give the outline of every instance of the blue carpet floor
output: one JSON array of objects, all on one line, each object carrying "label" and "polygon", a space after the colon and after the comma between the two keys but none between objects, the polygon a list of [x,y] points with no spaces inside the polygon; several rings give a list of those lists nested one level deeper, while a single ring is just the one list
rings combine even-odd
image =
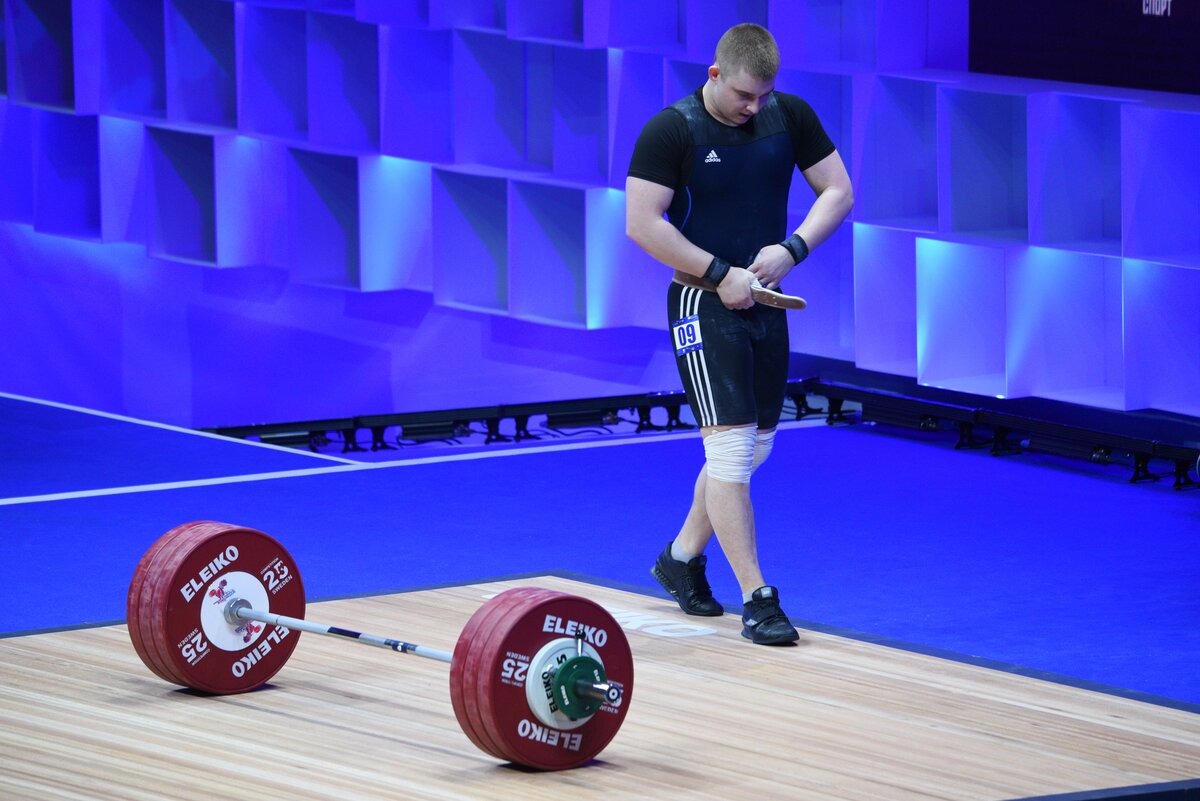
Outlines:
[{"label": "blue carpet floor", "polygon": [[113,416],[82,413],[71,408],[26,402],[13,396],[0,395],[0,497],[21,497],[111,487],[191,480],[326,466],[341,461],[280,448],[257,447],[214,436],[207,436],[168,427],[141,424]]},{"label": "blue carpet floor", "polygon": [[[650,435],[564,447],[513,449],[414,461],[350,465],[302,452],[281,451],[7,399],[0,403],[0,523],[9,570],[0,588],[0,632],[14,633],[122,619],[128,582],[140,555],[161,533],[187,520],[214,519],[259,528],[282,540],[302,569],[309,599],[381,592],[515,574],[567,571],[656,592],[649,564],[682,521],[702,454],[697,435]],[[1200,697],[1200,493],[1173,492],[1167,483],[1131,486],[1122,472],[1029,456],[997,458],[978,451],[954,451],[945,440],[907,437],[866,426],[795,426],[782,429],[773,456],[753,480],[762,564],[793,619],[886,642],[1138,694],[1190,708]],[[726,563],[714,548],[709,570],[718,598],[732,607],[740,595]],[[168,483],[183,485],[107,493],[103,489]]]}]

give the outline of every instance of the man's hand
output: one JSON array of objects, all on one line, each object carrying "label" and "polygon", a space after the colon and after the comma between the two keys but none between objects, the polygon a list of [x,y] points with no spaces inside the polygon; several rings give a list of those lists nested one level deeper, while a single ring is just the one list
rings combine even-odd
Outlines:
[{"label": "man's hand", "polygon": [[782,245],[774,244],[762,248],[756,256],[754,261],[747,269],[756,276],[763,286],[770,289],[777,289],[782,281],[795,265],[793,257]]},{"label": "man's hand", "polygon": [[732,266],[717,288],[718,295],[724,305],[730,309],[742,309],[749,308],[755,304],[751,292],[751,284],[755,276],[747,269]]}]

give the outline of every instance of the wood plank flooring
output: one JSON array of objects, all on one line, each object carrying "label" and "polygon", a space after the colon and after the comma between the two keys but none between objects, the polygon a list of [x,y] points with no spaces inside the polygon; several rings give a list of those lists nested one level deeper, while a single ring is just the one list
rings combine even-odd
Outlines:
[{"label": "wood plank flooring", "polygon": [[459,728],[450,705],[447,664],[309,634],[270,685],[250,694],[211,698],[165,684],[140,663],[123,625],[0,639],[0,799],[447,799],[738,799],[991,801],[1200,778],[1200,715],[822,633],[804,631],[798,648],[763,648],[742,640],[736,614],[714,619],[687,618],[666,600],[552,577],[311,604],[306,615],[316,620],[452,651],[459,630],[488,595],[518,584],[550,587],[593,598],[615,615],[627,632],[637,668],[631,706],[619,734],[594,762],[569,772],[539,773],[502,764],[475,748]]}]

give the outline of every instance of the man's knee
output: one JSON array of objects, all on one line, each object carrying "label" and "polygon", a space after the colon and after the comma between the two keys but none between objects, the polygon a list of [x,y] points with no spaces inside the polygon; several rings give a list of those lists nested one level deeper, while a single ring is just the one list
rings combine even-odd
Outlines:
[{"label": "man's knee", "polygon": [[769,430],[758,430],[756,433],[756,441],[751,472],[753,473],[769,457],[773,447],[776,430],[773,428]]},{"label": "man's knee", "polygon": [[705,436],[703,440],[706,458],[706,469],[708,477],[715,480],[733,483],[749,483],[754,466],[757,439],[756,429],[752,426],[714,431]]}]

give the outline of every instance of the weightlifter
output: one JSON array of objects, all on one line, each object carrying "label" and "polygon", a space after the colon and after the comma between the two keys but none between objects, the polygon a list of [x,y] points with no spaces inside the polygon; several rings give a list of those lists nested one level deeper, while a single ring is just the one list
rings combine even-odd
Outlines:
[{"label": "weightlifter", "polygon": [[[704,85],[649,119],[636,144],[627,178],[627,234],[650,255],[675,271],[668,290],[668,317],[680,376],[703,437],[705,462],[695,482],[691,506],[680,532],[658,557],[651,572],[688,615],[723,615],[707,581],[705,548],[715,533],[743,593],[743,636],[759,644],[784,644],[799,638],[780,606],[777,589],[765,583],[759,562],[749,483],[752,474],[770,454],[785,395],[789,356],[786,311],[753,302],[752,283],[772,289],[836,230],[853,206],[852,188],[843,162],[812,108],[799,96],[773,91],[780,58],[775,40],[764,27],[740,23],[722,35]],[[794,170],[798,168],[817,197],[799,228],[787,234],[787,201]]]}]

